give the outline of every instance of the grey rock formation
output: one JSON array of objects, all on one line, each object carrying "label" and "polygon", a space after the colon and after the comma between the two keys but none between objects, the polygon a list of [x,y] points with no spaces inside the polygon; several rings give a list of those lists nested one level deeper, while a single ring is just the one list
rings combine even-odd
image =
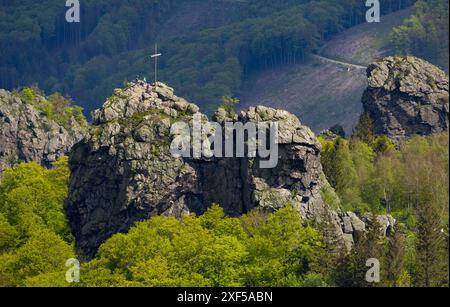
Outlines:
[{"label": "grey rock formation", "polygon": [[326,129],[326,130],[321,131],[319,135],[318,136],[323,138],[325,140],[329,141],[333,141],[339,137],[337,134],[333,133],[330,129]]},{"label": "grey rock formation", "polygon": [[374,121],[374,132],[379,135],[386,134],[397,144],[406,137],[417,135],[426,135],[447,130],[449,126],[449,78],[442,70],[423,60],[410,56],[405,57],[388,57],[372,64],[367,68],[368,82],[368,87],[363,96],[362,102],[365,110]]},{"label": "grey rock formation", "polygon": [[[212,203],[219,203],[228,215],[238,216],[257,207],[272,211],[290,203],[307,219],[321,216],[332,211],[321,198],[321,189],[329,186],[323,174],[320,159],[320,144],[310,129],[302,125],[296,117],[286,111],[263,107],[253,107],[232,116],[220,108],[212,119],[221,126],[226,121],[243,122],[277,121],[279,125],[278,136],[278,164],[275,168],[263,169],[259,167],[259,158],[177,158],[171,154],[170,147],[173,137],[170,133],[173,123],[182,121],[191,125],[194,115],[198,115],[203,121],[207,121],[206,116],[200,113],[198,107],[175,95],[172,89],[160,83],[155,86],[139,81],[129,84],[125,89],[117,89],[112,97],[107,100],[103,107],[94,113],[94,123],[87,137],[73,147],[70,162],[71,176],[66,210],[77,242],[77,248],[89,258],[94,256],[99,245],[116,232],[125,232],[137,221],[145,220],[154,215],[167,215],[180,216],[187,213],[203,214]],[[337,232],[344,237],[343,228],[353,241],[353,232],[347,225],[342,226],[338,214],[333,212]],[[349,214],[353,229],[364,228],[358,218]]]},{"label": "grey rock formation", "polygon": [[[395,219],[392,216],[388,215],[383,215],[381,216],[376,216],[376,219],[378,224],[380,228],[380,235],[383,236],[389,236],[391,233],[396,223]],[[373,219],[372,215],[368,214],[365,214],[362,218],[363,223],[366,225],[371,225],[373,220]]]},{"label": "grey rock formation", "polygon": [[[72,117],[68,130],[56,122],[48,118],[36,109],[30,104],[23,101],[19,96],[4,90],[0,90],[0,173],[4,168],[13,166],[19,163],[34,161],[44,166],[48,167],[60,157],[66,155],[70,150],[73,145],[83,138],[86,128],[82,126]],[[36,99],[45,99],[43,96]]]}]

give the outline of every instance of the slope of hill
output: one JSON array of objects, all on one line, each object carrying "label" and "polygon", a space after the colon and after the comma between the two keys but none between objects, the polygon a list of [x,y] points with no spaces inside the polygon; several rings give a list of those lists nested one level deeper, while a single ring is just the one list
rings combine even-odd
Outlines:
[{"label": "slope of hill", "polygon": [[[260,72],[252,76],[246,83],[239,96],[242,102],[242,108],[251,105],[259,104],[282,107],[295,114],[307,125],[317,132],[336,124],[342,125],[347,133],[351,132],[362,109],[361,98],[366,85],[366,73],[362,68],[375,59],[391,54],[388,41],[388,34],[392,28],[401,24],[404,18],[411,14],[411,10],[408,9],[384,16],[379,24],[361,24],[343,32],[331,40],[320,49],[320,54],[324,57],[310,56],[308,63],[281,67]],[[339,62],[349,63],[347,65]]]},{"label": "slope of hill", "polygon": [[379,59],[392,54],[392,49],[388,46],[389,36],[392,29],[402,24],[403,20],[409,17],[412,13],[412,9],[406,9],[381,17],[381,23],[365,23],[347,30],[333,38],[332,40],[322,47],[319,53],[326,57],[337,59],[347,62],[359,64],[366,66],[375,59]]},{"label": "slope of hill", "polygon": [[[114,88],[122,85],[125,81],[145,76],[150,79],[153,74],[153,65],[146,60],[158,41],[162,55],[159,68],[159,79],[177,88],[180,94],[199,104],[211,113],[216,109],[222,96],[235,96],[242,87],[242,81],[247,79],[248,75],[260,70],[304,61],[306,55],[323,45],[325,41],[343,30],[364,22],[367,9],[364,1],[354,0],[246,0],[138,0],[134,1],[114,0],[85,1],[81,7],[82,22],[69,24],[64,19],[66,7],[58,0],[48,0],[41,2],[24,0],[13,2],[0,0],[0,87],[8,89],[37,84],[48,93],[57,91],[70,96],[88,112],[94,110]],[[413,5],[416,0],[381,0],[382,15]]]},{"label": "slope of hill", "polygon": [[182,35],[187,35],[206,29],[214,28],[222,26],[232,22],[232,17],[236,15],[245,5],[246,1],[232,0],[224,1],[198,1],[182,2],[177,6],[169,17],[161,26],[158,30],[157,41],[164,41]]}]

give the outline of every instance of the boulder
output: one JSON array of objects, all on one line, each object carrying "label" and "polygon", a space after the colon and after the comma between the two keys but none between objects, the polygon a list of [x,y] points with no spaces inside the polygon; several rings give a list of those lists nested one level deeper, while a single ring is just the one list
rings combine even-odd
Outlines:
[{"label": "boulder", "polygon": [[448,130],[449,126],[449,82],[448,75],[437,67],[423,60],[410,56],[404,57],[387,57],[370,65],[367,70],[368,82],[368,87],[363,95],[362,103],[365,111],[369,114],[373,121],[375,134],[388,136],[398,145],[404,138],[416,135],[427,135]]}]

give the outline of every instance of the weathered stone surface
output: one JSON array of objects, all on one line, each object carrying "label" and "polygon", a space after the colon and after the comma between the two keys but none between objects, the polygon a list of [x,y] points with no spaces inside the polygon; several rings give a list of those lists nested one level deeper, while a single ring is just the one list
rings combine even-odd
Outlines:
[{"label": "weathered stone surface", "polygon": [[[4,90],[0,90],[0,173],[4,168],[13,166],[19,163],[34,161],[44,166],[48,167],[59,158],[67,154],[72,146],[74,144],[83,138],[86,128],[82,126],[72,117],[69,127],[65,128],[59,124],[42,114],[30,104],[23,101],[16,95]],[[43,96],[36,99],[45,99]]]},{"label": "weathered stone surface", "polygon": [[[396,223],[396,221],[392,216],[388,215],[379,215],[381,216],[376,216],[376,219],[378,224],[380,228],[380,235],[383,236],[389,236],[391,233]],[[368,214],[366,214],[362,219],[362,220],[365,224],[370,225],[373,223],[373,219],[372,215]]]},{"label": "weathered stone surface", "polygon": [[321,137],[325,140],[329,141],[333,141],[339,137],[338,135],[333,132],[329,129],[327,129],[322,131],[321,131],[319,135]]},{"label": "weathered stone surface", "polygon": [[[366,214],[360,219],[355,213],[351,212],[339,212],[335,217],[335,221],[340,225],[340,229],[342,229],[343,234],[342,236],[346,247],[350,249],[354,243],[354,242],[358,240],[359,236],[366,232],[368,228],[372,226],[373,222],[373,218],[371,214]],[[379,226],[380,236],[390,236],[391,233],[395,226],[396,220],[392,216],[388,215],[377,215],[376,219]]]},{"label": "weathered stone surface", "polygon": [[[320,217],[331,210],[321,197],[321,189],[325,186],[329,187],[323,174],[320,159],[320,144],[310,129],[302,125],[295,116],[285,111],[262,107],[250,108],[232,116],[220,108],[212,119],[223,127],[226,121],[247,123],[265,121],[275,121],[279,123],[278,138],[278,164],[275,168],[263,169],[259,167],[259,158],[176,158],[170,152],[170,145],[173,138],[170,134],[172,124],[179,121],[191,124],[194,114],[200,115],[202,121],[207,121],[206,116],[200,113],[196,106],[174,95],[172,89],[159,82],[156,87],[146,83],[138,81],[115,93],[94,115],[94,124],[86,138],[73,148],[70,161],[71,176],[66,210],[76,239],[78,249],[90,257],[94,256],[99,245],[114,233],[127,231],[136,221],[144,220],[155,215],[167,215],[180,216],[187,213],[203,214],[212,203],[219,203],[228,215],[238,216],[257,207],[272,211],[291,203],[307,219]],[[337,233],[343,236],[342,226],[337,214],[333,213]],[[348,215],[351,226],[357,229],[361,228],[356,216]]]},{"label": "weathered stone surface", "polygon": [[367,68],[368,82],[368,87],[363,96],[362,102],[365,110],[370,116],[374,122],[374,129],[376,134],[386,134],[397,144],[406,137],[416,135],[426,135],[447,130],[449,126],[449,78],[442,70],[423,60],[410,56],[406,57],[388,57],[372,64]]}]

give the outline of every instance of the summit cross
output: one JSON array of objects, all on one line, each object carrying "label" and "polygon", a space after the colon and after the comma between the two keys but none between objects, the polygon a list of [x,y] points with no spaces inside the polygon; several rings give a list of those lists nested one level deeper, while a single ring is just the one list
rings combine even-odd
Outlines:
[{"label": "summit cross", "polygon": [[157,76],[158,62],[158,58],[162,56],[162,54],[160,53],[158,53],[158,47],[156,43],[155,46],[155,53],[152,55],[150,57],[155,60],[155,66],[154,70],[155,74],[155,87],[157,84]]}]

